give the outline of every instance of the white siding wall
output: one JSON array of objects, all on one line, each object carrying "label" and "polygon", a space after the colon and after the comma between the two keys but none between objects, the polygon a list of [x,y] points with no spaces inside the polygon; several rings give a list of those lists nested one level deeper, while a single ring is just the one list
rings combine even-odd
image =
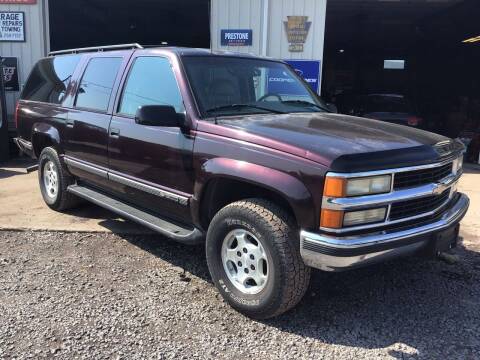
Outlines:
[{"label": "white siding wall", "polygon": [[[271,0],[270,9],[269,29],[268,52],[269,56],[277,57],[283,59],[299,59],[322,60],[323,56],[325,29],[326,0]],[[288,52],[289,45],[284,27],[284,21],[286,21],[288,16],[308,16],[308,21],[312,22],[310,30],[305,43],[303,52]]]},{"label": "white siding wall", "polygon": [[[45,56],[47,52],[46,31],[47,26],[46,22],[45,5],[44,0],[37,0],[37,5],[0,4],[0,11],[21,11],[25,13],[25,34],[26,42],[0,42],[0,55],[4,57],[17,57],[18,59],[20,88],[25,82],[31,69],[38,59]],[[7,111],[11,122],[11,118],[14,112],[15,104],[19,96],[19,92],[6,92]]]},{"label": "white siding wall", "polygon": [[[211,5],[211,39],[212,49],[217,50],[225,50],[239,52],[245,52],[255,54],[261,54],[261,46],[262,22],[263,0],[212,0]],[[221,46],[220,31],[223,29],[253,29],[252,42],[252,46],[240,46],[236,47],[228,46]]]},{"label": "white siding wall", "polygon": [[[211,28],[212,50],[226,50],[252,53],[258,55],[262,55],[262,35],[266,25],[267,29],[267,48],[265,54],[270,57],[281,59],[297,59],[320,60],[323,64],[326,6],[327,0],[268,0],[268,19],[267,24],[263,24],[263,11],[266,0],[212,0],[211,19]],[[289,45],[284,27],[287,16],[308,16],[308,21],[312,22],[303,52],[288,52]],[[253,46],[243,47],[225,47],[220,45],[220,33],[221,29],[253,29]]]}]

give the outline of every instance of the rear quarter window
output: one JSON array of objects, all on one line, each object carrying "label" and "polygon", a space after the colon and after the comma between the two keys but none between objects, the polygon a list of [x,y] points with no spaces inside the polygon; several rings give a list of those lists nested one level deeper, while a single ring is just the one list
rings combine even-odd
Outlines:
[{"label": "rear quarter window", "polygon": [[96,58],[92,58],[88,63],[77,91],[76,107],[106,112],[113,89],[114,83],[123,60],[121,57],[100,57]]},{"label": "rear quarter window", "polygon": [[46,58],[38,61],[32,70],[22,93],[21,98],[27,100],[56,104],[61,104],[65,97],[68,85],[77,66],[81,59],[81,55],[67,55],[58,57]]}]

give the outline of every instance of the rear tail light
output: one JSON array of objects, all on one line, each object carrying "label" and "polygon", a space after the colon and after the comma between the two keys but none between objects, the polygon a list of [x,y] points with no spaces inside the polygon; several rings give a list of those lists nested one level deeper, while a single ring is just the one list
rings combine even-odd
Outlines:
[{"label": "rear tail light", "polygon": [[19,126],[18,120],[19,122],[18,116],[19,108],[19,104],[20,106],[19,102],[17,102],[15,110],[15,125],[17,130]]},{"label": "rear tail light", "polygon": [[422,120],[421,118],[414,116],[408,118],[408,125],[411,126],[416,126],[420,125],[420,124]]}]

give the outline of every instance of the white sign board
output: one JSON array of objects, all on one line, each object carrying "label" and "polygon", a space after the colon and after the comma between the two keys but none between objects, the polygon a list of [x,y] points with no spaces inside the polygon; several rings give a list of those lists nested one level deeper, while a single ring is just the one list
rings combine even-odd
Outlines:
[{"label": "white sign board", "polygon": [[405,68],[405,60],[384,60],[384,69],[400,70],[404,70]]},{"label": "white sign board", "polygon": [[24,12],[0,12],[0,42],[25,42],[25,29]]}]

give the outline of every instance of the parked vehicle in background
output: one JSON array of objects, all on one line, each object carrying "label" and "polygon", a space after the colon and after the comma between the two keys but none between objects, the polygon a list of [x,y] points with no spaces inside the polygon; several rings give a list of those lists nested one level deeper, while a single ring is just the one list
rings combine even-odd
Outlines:
[{"label": "parked vehicle in background", "polygon": [[40,60],[31,73],[17,107],[18,147],[39,159],[39,186],[46,204],[54,210],[62,211],[75,205],[80,197],[146,226],[171,239],[187,244],[205,243],[207,263],[214,283],[226,301],[236,309],[253,318],[267,318],[280,314],[297,305],[308,287],[311,267],[327,271],[346,270],[401,256],[417,254],[435,256],[455,246],[461,220],[467,211],[469,199],[455,190],[462,171],[462,145],[438,135],[386,122],[331,113],[299,76],[284,62],[250,56],[181,48],[143,48],[137,45],[96,49],[65,51]]},{"label": "parked vehicle in background", "polygon": [[353,111],[353,115],[374,119],[397,124],[420,128],[423,124],[423,120],[419,115],[412,103],[403,95],[393,94],[370,94],[368,95],[358,97]]}]

